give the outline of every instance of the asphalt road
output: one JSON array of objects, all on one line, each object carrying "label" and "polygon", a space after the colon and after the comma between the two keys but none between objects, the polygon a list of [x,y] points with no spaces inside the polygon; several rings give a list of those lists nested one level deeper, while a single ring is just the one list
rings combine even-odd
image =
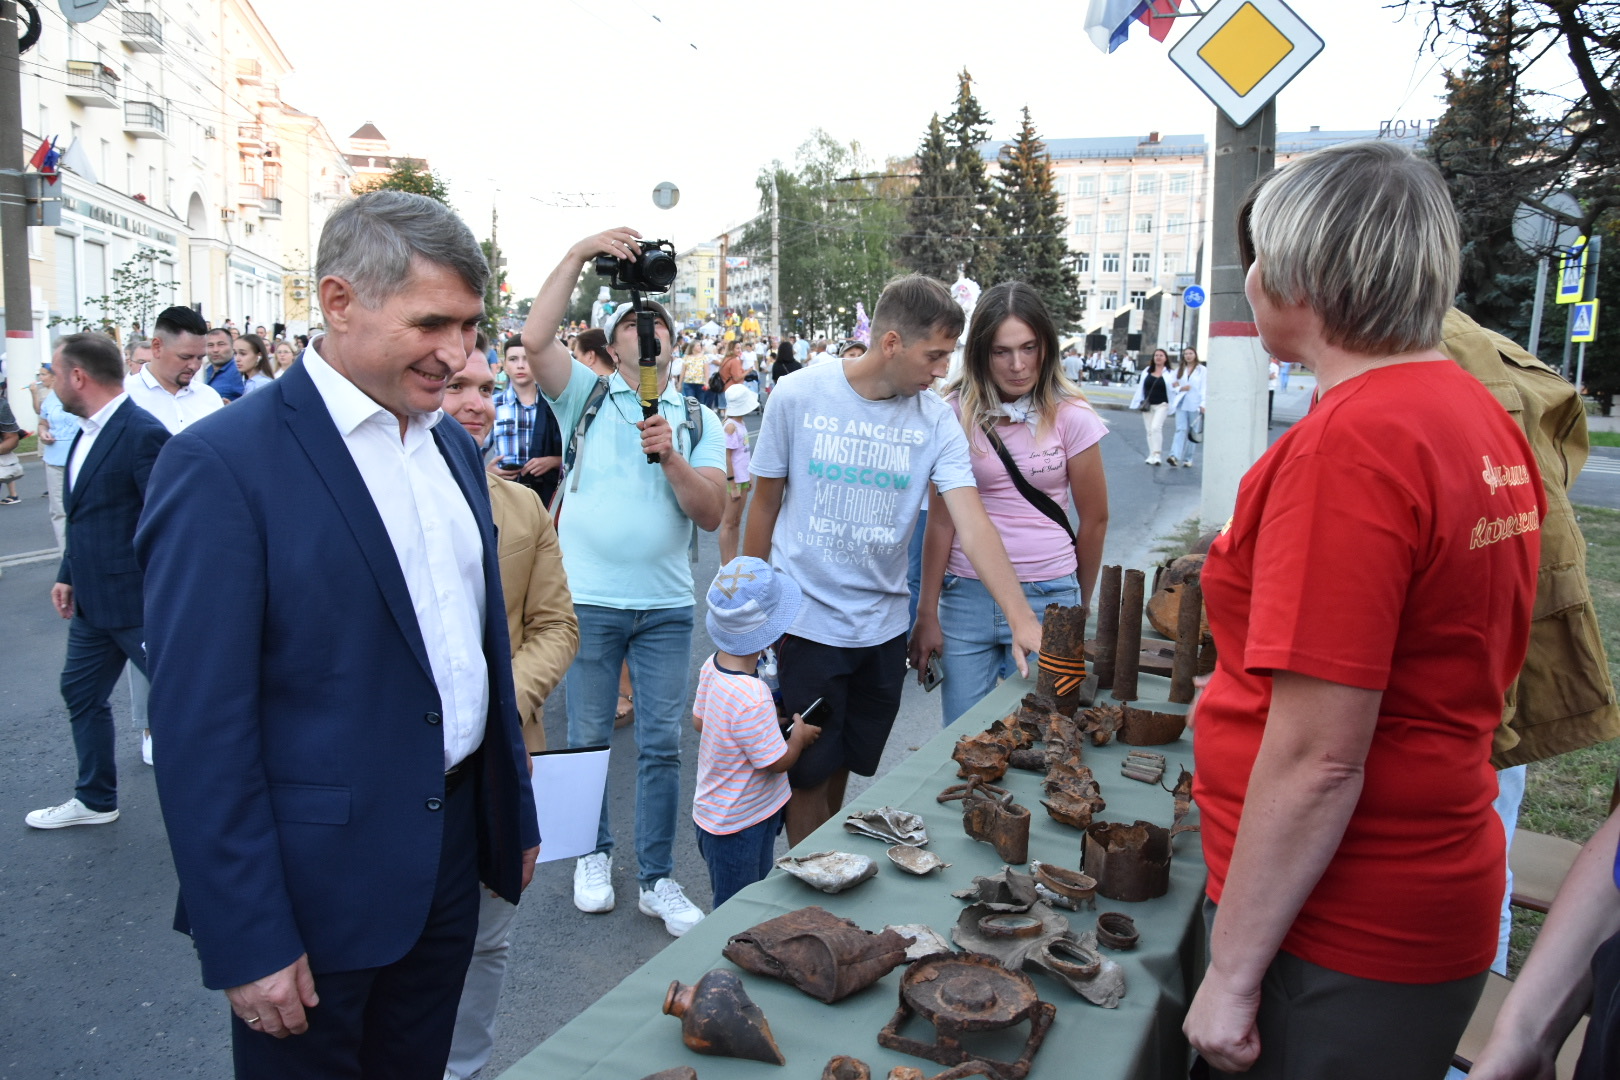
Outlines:
[{"label": "asphalt road", "polygon": [[[0,508],[0,611],[7,613],[0,678],[0,798],[0,989],[0,1080],[77,1076],[104,1078],[225,1077],[231,1072],[223,996],[203,990],[188,940],[170,929],[176,888],[150,769],[140,763],[138,734],[128,723],[128,692],[121,682],[112,698],[119,726],[120,820],[113,825],[40,832],[24,826],[24,813],[71,796],[74,766],[68,727],[57,689],[67,629],[47,602],[56,569],[54,560],[12,562],[16,556],[53,548],[43,492],[43,468],[35,461],[19,484],[23,502]],[[519,913],[490,1076],[494,1076],[670,942],[662,924],[636,911],[633,846],[634,731],[616,734],[609,791],[623,855],[614,867],[619,906],[609,915],[583,915],[571,905],[572,860],[542,865]],[[1104,410],[1114,429],[1102,446],[1111,486],[1111,522],[1106,559],[1145,567],[1152,542],[1196,511],[1200,470],[1145,467],[1145,438],[1136,415]],[[911,685],[884,760],[884,771],[939,730],[939,700]],[[707,909],[710,889],[685,814],[677,831],[676,874],[696,902]],[[695,576],[705,586],[717,569],[717,544],[705,533]],[[683,795],[690,798],[697,737],[687,728],[683,745]],[[230,553],[219,551],[198,566],[230,588]],[[548,704],[547,728],[553,745],[564,744],[561,693]],[[694,671],[711,650],[700,620],[690,660]],[[230,664],[229,656],[211,656],[207,663]]]}]

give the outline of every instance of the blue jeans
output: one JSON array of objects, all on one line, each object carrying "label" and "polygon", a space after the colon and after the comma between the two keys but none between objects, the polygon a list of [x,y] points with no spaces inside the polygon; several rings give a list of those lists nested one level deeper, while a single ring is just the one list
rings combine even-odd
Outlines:
[{"label": "blue jeans", "polygon": [[773,866],[775,841],[785,822],[785,809],[778,811],[763,821],[734,833],[721,835],[711,833],[696,825],[698,847],[707,865],[711,883],[712,911],[745,886],[764,879]]},{"label": "blue jeans", "polygon": [[[1012,633],[1005,614],[979,579],[945,574],[939,604],[939,620],[944,639],[942,658],[945,676],[940,688],[944,725],[950,725],[995,688],[999,680],[1016,672],[1016,664],[1011,647]],[[1043,620],[1046,606],[1052,603],[1073,606],[1080,602],[1076,576],[1072,574],[1057,579],[1022,583],[1022,589],[1037,617]],[[1036,660],[1032,654],[1030,660],[1032,668]]]},{"label": "blue jeans", "polygon": [[79,766],[75,796],[91,811],[105,812],[117,809],[117,790],[114,722],[108,698],[127,662],[144,672],[146,667],[142,626],[106,630],[91,625],[78,614],[70,621],[65,664],[60,677],[60,691],[68,712]]},{"label": "blue jeans", "polygon": [[919,515],[908,546],[908,574],[909,608],[910,626],[915,624],[920,592],[923,541],[927,523],[928,512],[926,504]]},{"label": "blue jeans", "polygon": [[[621,665],[628,658],[635,701],[636,720],[634,728],[638,752],[635,831],[639,881],[644,889],[673,873],[673,846],[679,796],[681,725],[688,712],[688,673],[693,625],[692,606],[637,611],[578,604],[579,650],[565,677],[569,747],[608,745],[612,739]],[[614,843],[604,794],[596,852],[611,854]]]},{"label": "blue jeans", "polygon": [[1189,439],[1190,428],[1194,418],[1197,414],[1197,410],[1179,410],[1174,413],[1175,421],[1175,434],[1170,455],[1182,462],[1192,463],[1196,444]]}]

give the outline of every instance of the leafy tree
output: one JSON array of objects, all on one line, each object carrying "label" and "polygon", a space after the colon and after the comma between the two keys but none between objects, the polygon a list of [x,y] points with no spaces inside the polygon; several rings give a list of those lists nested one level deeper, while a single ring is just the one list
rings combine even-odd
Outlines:
[{"label": "leafy tree", "polygon": [[[1611,213],[1598,230],[1603,239],[1596,281],[1596,294],[1601,300],[1597,334],[1594,342],[1588,345],[1584,373],[1584,392],[1595,397],[1603,416],[1611,415],[1615,394],[1620,393],[1620,213]],[[1563,327],[1563,308],[1549,320],[1549,325]],[[1556,364],[1556,357],[1543,357]]]},{"label": "leafy tree", "polygon": [[162,286],[152,274],[157,252],[148,249],[138,251],[111,273],[113,290],[110,294],[85,298],[85,305],[99,309],[101,315],[97,318],[74,315],[55,316],[48,322],[50,327],[67,326],[76,331],[100,331],[121,340],[123,333],[136,323],[149,330],[158,307]]},{"label": "leafy tree", "polygon": [[441,177],[434,170],[419,168],[412,159],[400,159],[390,172],[374,182],[361,186],[356,184],[356,195],[373,190],[397,190],[423,195],[449,206],[448,189]]},{"label": "leafy tree", "polygon": [[906,207],[907,230],[901,238],[900,255],[907,268],[951,282],[960,270],[984,286],[998,280],[997,260],[1000,252],[1000,223],[997,218],[998,194],[983,157],[982,148],[989,138],[989,119],[971,90],[971,75],[964,69],[959,75],[959,88],[953,112],[942,121],[935,113],[921,142],[916,163],[917,181]]},{"label": "leafy tree", "polygon": [[1083,312],[1076,273],[1063,236],[1064,215],[1053,183],[1051,162],[1026,105],[1017,136],[1000,161],[999,203],[1002,238],[998,280],[1021,280],[1040,292],[1061,332],[1077,325]]},{"label": "leafy tree", "polygon": [[779,285],[784,330],[808,335],[849,333],[853,328],[855,302],[862,301],[870,311],[884,285],[897,271],[894,255],[895,235],[902,231],[902,214],[892,176],[868,173],[868,164],[858,144],[843,144],[818,128],[797,152],[792,170],[775,161],[758,176],[761,212],[748,226],[734,251],[765,261],[771,250],[770,208],[773,179],[777,190],[780,210],[780,252]]},{"label": "leafy tree", "polygon": [[1460,225],[1462,264],[1457,305],[1483,325],[1521,342],[1527,341],[1535,289],[1535,260],[1520,250],[1512,234],[1513,215],[1520,202],[1534,196],[1534,175],[1513,167],[1536,153],[1545,124],[1533,118],[1518,91],[1519,65],[1512,51],[1512,22],[1499,21],[1495,33],[1479,37],[1473,44],[1471,61],[1465,70],[1447,73],[1447,109],[1434,126],[1423,152],[1433,161],[1447,182]]},{"label": "leafy tree", "polygon": [[492,342],[498,341],[501,321],[510,313],[504,288],[507,280],[507,273],[503,266],[496,266],[497,254],[492,240],[482,240],[479,246],[491,268],[484,294],[485,315],[482,326]]}]

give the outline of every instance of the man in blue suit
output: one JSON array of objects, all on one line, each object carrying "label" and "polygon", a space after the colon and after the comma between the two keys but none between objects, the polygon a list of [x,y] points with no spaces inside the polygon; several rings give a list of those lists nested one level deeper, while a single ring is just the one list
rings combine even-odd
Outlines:
[{"label": "man in blue suit", "polygon": [[157,419],[131,401],[123,389],[124,363],[117,343],[100,333],[80,333],[61,338],[53,356],[57,396],[67,411],[81,418],[81,427],[72,444],[65,473],[66,547],[51,597],[58,614],[70,620],[66,661],[61,677],[61,692],[69,714],[79,766],[75,797],[62,804],[28,813],[25,823],[39,829],[109,823],[118,818],[114,720],[107,700],[127,660],[144,672],[148,663],[142,649],[143,583],[133,544],[154,464],[170,434]]},{"label": "man in blue suit", "polygon": [[[317,256],[318,291],[328,330],[274,386],[196,423],[170,441],[153,474],[154,492],[135,543],[147,574],[147,624],[158,788],[181,890],[176,927],[193,935],[206,987],[224,990],[230,1003],[236,1076],[255,1078],[334,1077],[441,1078],[476,931],[480,881],[514,904],[532,872],[540,841],[515,698],[491,509],[477,445],[439,409],[447,381],[463,367],[482,314],[488,267],[470,231],[445,206],[420,196],[384,190],[348,202],[325,223]],[[199,535],[233,560],[229,579],[197,572],[195,542]],[[232,664],[195,664],[202,642]]]}]

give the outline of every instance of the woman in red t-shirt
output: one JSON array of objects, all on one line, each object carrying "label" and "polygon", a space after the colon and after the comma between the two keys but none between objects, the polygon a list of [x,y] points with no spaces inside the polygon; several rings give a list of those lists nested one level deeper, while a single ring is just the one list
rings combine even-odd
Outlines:
[{"label": "woman in red t-shirt", "polygon": [[1387,143],[1348,143],[1306,155],[1265,180],[1251,199],[1247,291],[1265,352],[1315,372],[1322,398],[1244,475],[1232,519],[1209,553],[1201,578],[1219,662],[1197,708],[1196,783],[1214,912],[1208,969],[1185,1023],[1188,1038],[1216,1070],[1265,1077],[1440,1078],[1445,1072],[1495,953],[1505,837],[1491,806],[1497,787],[1488,759],[1504,696],[1526,653],[1545,501],[1534,458],[1518,427],[1479,383],[1435,350],[1459,275],[1457,224],[1444,183],[1432,166]]}]

